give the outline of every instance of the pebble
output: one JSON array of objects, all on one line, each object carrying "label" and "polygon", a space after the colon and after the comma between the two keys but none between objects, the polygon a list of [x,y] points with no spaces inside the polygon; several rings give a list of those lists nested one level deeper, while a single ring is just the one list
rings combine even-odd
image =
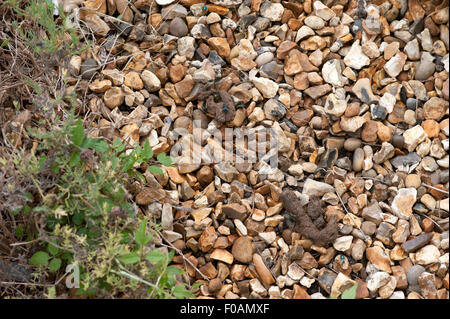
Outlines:
[{"label": "pebble", "polygon": [[348,66],[354,69],[358,70],[367,65],[369,65],[370,61],[370,59],[364,54],[360,45],[360,40],[356,40],[352,45],[350,50],[345,57],[343,61]]},{"label": "pebble", "polygon": [[436,246],[432,245],[426,245],[426,246],[422,248],[416,252],[416,260],[418,264],[423,265],[427,265],[438,262],[439,260],[440,254],[439,250]]},{"label": "pebble", "polygon": [[253,253],[253,248],[251,239],[248,237],[239,237],[233,242],[232,251],[233,257],[239,262],[245,263],[249,263],[252,261]]},{"label": "pebble", "polygon": [[353,236],[344,236],[338,238],[333,242],[333,246],[336,250],[341,251],[347,251],[351,246],[353,238]]},{"label": "pebble", "polygon": [[417,190],[414,188],[403,188],[398,190],[398,192],[394,199],[392,203],[392,211],[400,218],[408,219],[412,214],[412,207],[416,201],[417,194]]},{"label": "pebble", "polygon": [[169,28],[169,32],[173,35],[177,37],[183,37],[187,35],[189,31],[189,30],[186,24],[182,18],[179,17],[175,17],[170,23]]},{"label": "pebble", "polygon": [[408,284],[413,286],[418,285],[418,279],[421,274],[426,270],[423,266],[419,265],[414,265],[408,270],[407,274],[407,278]]}]

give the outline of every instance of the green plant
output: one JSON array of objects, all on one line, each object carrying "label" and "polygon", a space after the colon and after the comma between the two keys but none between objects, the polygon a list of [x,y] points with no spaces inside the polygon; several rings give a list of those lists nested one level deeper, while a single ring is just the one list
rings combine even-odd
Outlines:
[{"label": "green plant", "polygon": [[[21,9],[20,0],[8,0],[14,11],[19,15],[32,21],[39,29],[45,31],[39,33],[30,28],[25,28],[16,21],[13,21],[13,27],[17,30],[19,34],[34,51],[36,53],[41,56],[44,54],[49,55],[55,54],[59,52],[66,54],[76,54],[88,47],[79,48],[79,37],[75,29],[71,27],[65,14],[61,7],[56,8],[51,0],[34,0],[28,1],[25,7]],[[55,9],[62,21],[58,24],[54,17]]]},{"label": "green plant", "polygon": [[[37,239],[44,244],[44,248],[34,253],[28,262],[40,269],[39,276],[45,276],[48,272],[58,274],[67,264],[77,264],[80,270],[80,287],[76,293],[91,296],[116,295],[120,293],[133,293],[141,297],[171,298],[194,297],[178,277],[184,272],[180,269],[169,265],[175,253],[157,245],[160,240],[158,236],[159,226],[154,219],[139,214],[136,206],[131,200],[126,187],[134,178],[143,179],[140,169],[142,163],[149,163],[148,170],[156,174],[164,172],[158,165],[170,166],[172,161],[171,157],[161,153],[153,161],[153,151],[148,142],[128,149],[119,139],[110,146],[104,140],[87,137],[82,122],[71,115],[57,127],[50,130],[30,130],[29,134],[35,138],[39,144],[36,151],[27,156],[22,153],[15,157],[13,162],[18,173],[24,178],[28,178],[34,186],[34,191],[22,195],[28,199],[27,204],[14,210],[13,214],[31,215],[36,225],[35,232],[27,235],[31,239]],[[31,230],[30,225],[24,225],[23,229]],[[37,196],[40,200],[31,200]]]}]

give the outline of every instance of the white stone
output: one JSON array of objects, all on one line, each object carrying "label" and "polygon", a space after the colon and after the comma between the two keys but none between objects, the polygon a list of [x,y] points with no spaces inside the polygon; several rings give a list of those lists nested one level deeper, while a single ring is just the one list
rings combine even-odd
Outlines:
[{"label": "white stone", "polygon": [[303,174],[303,169],[301,164],[293,164],[295,165],[291,165],[288,170],[289,174],[296,176],[302,176]]},{"label": "white stone", "polygon": [[344,59],[344,63],[348,66],[354,69],[358,70],[365,66],[370,64],[370,59],[364,54],[360,45],[360,40],[356,40],[358,41],[355,41],[346,55]]},{"label": "white stone", "polygon": [[406,146],[408,151],[411,152],[416,148],[418,144],[425,140],[427,137],[427,135],[425,131],[421,125],[417,125],[405,131],[403,134],[405,146]]},{"label": "white stone", "polygon": [[257,278],[253,278],[255,279],[251,279],[249,283],[252,291],[263,297],[267,295],[267,291],[261,283]]},{"label": "white stone", "polygon": [[419,44],[417,39],[413,39],[415,40],[410,41],[405,45],[404,50],[404,51],[407,55],[409,60],[419,60],[420,58],[420,51]]},{"label": "white stone", "polygon": [[305,276],[300,280],[300,284],[305,287],[310,288],[311,286],[315,281],[315,279],[314,278],[310,278],[306,276]]},{"label": "white stone", "polygon": [[381,287],[387,284],[390,280],[390,276],[388,273],[379,271],[374,273],[368,277],[366,282],[367,286],[367,287],[371,292],[375,292]]},{"label": "white stone", "polygon": [[417,263],[421,265],[428,265],[430,264],[439,262],[440,253],[438,248],[436,246],[432,245],[427,245],[416,252],[416,254],[415,258]]},{"label": "white stone", "polygon": [[275,82],[267,78],[258,77],[252,77],[251,80],[258,90],[262,93],[265,98],[271,98],[275,97],[278,91],[279,85]]},{"label": "white stone", "polygon": [[384,70],[387,72],[390,77],[395,78],[400,74],[406,61],[407,56],[403,53],[399,52],[388,61],[384,66]]},{"label": "white stone", "polygon": [[447,211],[445,212],[449,212],[449,198],[448,198],[441,200],[437,202],[437,207],[439,207],[441,209]]},{"label": "white stone", "polygon": [[336,98],[335,94],[332,93],[328,95],[325,105],[325,112],[328,114],[333,115],[338,118],[342,116],[345,112],[347,108],[347,101],[345,100],[341,100]]},{"label": "white stone", "polygon": [[307,37],[311,36],[315,34],[313,30],[309,27],[305,25],[303,25],[297,32],[297,33],[296,37],[295,42],[298,42]]},{"label": "white stone", "polygon": [[163,230],[167,230],[172,231],[173,229],[173,217],[172,206],[169,204],[164,204],[162,208],[161,219],[161,226]]},{"label": "white stone", "polygon": [[385,107],[387,111],[388,115],[389,114],[393,111],[393,108],[396,102],[396,97],[391,94],[387,92],[380,98],[379,103],[379,105]]},{"label": "white stone", "polygon": [[284,12],[284,8],[282,4],[280,3],[271,3],[267,5],[265,5],[267,2],[261,6],[260,11],[262,17],[268,18],[271,22],[277,21],[281,21],[282,16]]},{"label": "white stone", "polygon": [[247,230],[246,226],[242,223],[242,221],[238,219],[234,219],[234,223],[236,227],[236,229],[240,232],[242,236],[247,236],[248,233]]},{"label": "white stone", "polygon": [[196,46],[195,45],[195,38],[188,36],[180,38],[177,41],[177,46],[178,54],[182,56],[184,56],[189,60],[193,58],[195,51]]},{"label": "white stone", "polygon": [[324,296],[323,295],[323,294],[319,292],[309,295],[311,296],[311,299],[328,299]]},{"label": "white stone", "polygon": [[333,246],[336,250],[341,251],[347,251],[351,246],[353,240],[353,236],[349,235],[350,236],[343,236],[338,238],[333,242]]},{"label": "white stone", "polygon": [[271,286],[268,291],[270,297],[275,298],[281,298],[281,294],[280,289],[278,286]]},{"label": "white stone", "polygon": [[320,1],[316,1],[313,3],[314,13],[314,14],[320,17],[326,21],[327,21],[336,16],[335,12],[326,6]]},{"label": "white stone", "polygon": [[163,6],[168,5],[174,2],[176,0],[156,0],[156,3],[159,5]]},{"label": "white stone", "polygon": [[287,275],[292,279],[296,281],[299,281],[305,274],[304,272],[297,263],[294,262],[289,265]]},{"label": "white stone", "polygon": [[395,214],[400,218],[405,219],[409,219],[412,213],[412,207],[416,201],[417,195],[417,190],[414,188],[402,188],[398,190],[397,196],[395,196],[391,206],[392,206],[392,210],[394,214]]},{"label": "white stone", "polygon": [[312,179],[309,178],[305,181],[302,193],[311,196],[323,196],[325,193],[330,192],[334,192],[334,187],[328,184],[321,182],[316,181]]},{"label": "white stone", "polygon": [[318,30],[323,28],[325,25],[325,23],[323,19],[317,16],[309,16],[305,18],[304,23],[308,26],[314,30]]},{"label": "white stone", "polygon": [[286,286],[290,287],[291,286],[296,282],[293,279],[286,275],[286,276],[281,275],[277,277],[276,282],[279,288],[283,288]]},{"label": "white stone", "polygon": [[341,75],[342,71],[341,68],[340,61],[336,59],[333,59],[328,61],[323,65],[322,72],[323,79],[328,83],[334,86],[335,87],[342,87],[344,84],[344,80]]},{"label": "white stone", "polygon": [[262,239],[268,244],[270,245],[271,244],[276,240],[276,233],[272,231],[268,232],[262,232],[257,235]]},{"label": "white stone", "polygon": [[143,82],[146,89],[150,92],[154,92],[160,89],[161,87],[161,83],[159,79],[155,74],[148,70],[144,70],[141,74],[140,76]]},{"label": "white stone", "polygon": [[395,291],[391,296],[391,297],[388,298],[390,299],[405,299],[405,296],[403,291]]}]

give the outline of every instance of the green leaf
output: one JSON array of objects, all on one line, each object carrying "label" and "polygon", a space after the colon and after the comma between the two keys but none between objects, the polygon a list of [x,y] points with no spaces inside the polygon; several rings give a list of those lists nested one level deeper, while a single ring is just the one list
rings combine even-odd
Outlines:
[{"label": "green leaf", "polygon": [[122,152],[125,148],[125,147],[119,138],[116,138],[116,140],[114,140],[112,147],[114,148],[116,152]]},{"label": "green leaf", "polygon": [[153,250],[145,255],[145,257],[149,262],[153,264],[157,264],[161,263],[167,259],[166,255],[158,250]]},{"label": "green leaf", "polygon": [[146,227],[147,221],[145,220],[143,220],[140,225],[138,230],[136,231],[135,238],[137,243],[142,246],[146,245],[149,241],[150,241],[151,237],[150,235],[146,235]]},{"label": "green leaf", "polygon": [[30,259],[29,262],[31,265],[38,266],[44,265],[46,266],[48,264],[49,256],[46,252],[41,251],[37,251]]},{"label": "green leaf", "polygon": [[49,269],[52,271],[56,271],[60,268],[61,264],[61,259],[57,258],[55,258],[51,260],[49,265]]},{"label": "green leaf", "polygon": [[164,174],[163,170],[159,167],[155,166],[151,165],[153,166],[149,166],[148,169],[151,172],[155,174],[163,175]]},{"label": "green leaf", "polygon": [[15,230],[15,236],[19,238],[20,240],[24,235],[24,231],[22,225],[20,225],[16,227]]},{"label": "green leaf", "polygon": [[144,144],[143,151],[142,149],[141,155],[143,160],[146,161],[150,160],[153,156],[153,152],[152,148],[149,143],[149,140],[147,139]]},{"label": "green leaf", "polygon": [[119,146],[123,145],[120,139],[118,138],[116,138],[113,142],[112,147],[115,148],[119,147]]},{"label": "green leaf", "polygon": [[109,148],[108,144],[103,140],[101,139],[96,139],[94,145],[93,144],[92,148],[99,153],[105,153]]},{"label": "green leaf", "polygon": [[195,283],[191,286],[192,288],[192,290],[196,290],[198,288],[202,285],[204,284],[201,282],[197,282]]},{"label": "green leaf", "polygon": [[93,149],[99,153],[103,153],[107,151],[109,147],[107,143],[104,140],[100,139],[85,138],[81,147],[84,148],[89,148]]},{"label": "green leaf", "polygon": [[24,207],[20,206],[16,208],[11,210],[10,213],[11,216],[15,216],[19,214],[22,210],[23,208]]},{"label": "green leaf", "polygon": [[47,156],[42,156],[39,158],[39,162],[38,165],[39,169],[42,169],[43,165],[46,161],[47,160]]},{"label": "green leaf", "polygon": [[146,182],[145,178],[140,172],[136,171],[130,171],[129,174],[130,176],[140,180],[143,184],[144,183]]},{"label": "green leaf", "polygon": [[168,266],[170,267],[167,267],[166,271],[168,276],[171,277],[175,275],[182,274],[183,272],[182,270],[177,267],[172,266]]},{"label": "green leaf", "polygon": [[350,288],[344,291],[341,296],[341,299],[355,299],[356,295],[356,291],[357,291],[358,284],[356,283]]},{"label": "green leaf", "polygon": [[175,286],[172,292],[175,297],[180,299],[187,298],[194,298],[195,296],[188,290],[183,286],[185,285],[178,285],[176,286]]},{"label": "green leaf", "polygon": [[125,172],[131,169],[136,161],[136,159],[133,154],[129,154],[131,155],[127,157],[124,162],[121,171],[124,172]]},{"label": "green leaf", "polygon": [[59,252],[59,248],[56,247],[50,244],[48,244],[47,250],[48,250],[50,254],[54,256]]},{"label": "green leaf", "polygon": [[70,158],[70,163],[69,161],[70,167],[72,167],[77,166],[81,161],[80,154],[81,154],[80,150],[75,150],[77,151],[73,152]]},{"label": "green leaf", "polygon": [[159,153],[157,157],[158,162],[159,162],[163,165],[168,167],[172,166],[173,160],[170,156],[168,156],[164,153]]},{"label": "green leaf", "polygon": [[74,144],[78,146],[81,146],[83,142],[84,138],[84,129],[83,124],[81,119],[79,119],[74,123],[76,124],[72,127],[70,131],[71,135],[71,139]]},{"label": "green leaf", "polygon": [[136,252],[132,252],[127,254],[126,254],[120,257],[119,256],[119,260],[125,264],[133,264],[139,261],[140,260],[139,256]]},{"label": "green leaf", "polygon": [[5,39],[0,46],[0,48],[2,48],[8,45],[9,41],[9,39]]}]

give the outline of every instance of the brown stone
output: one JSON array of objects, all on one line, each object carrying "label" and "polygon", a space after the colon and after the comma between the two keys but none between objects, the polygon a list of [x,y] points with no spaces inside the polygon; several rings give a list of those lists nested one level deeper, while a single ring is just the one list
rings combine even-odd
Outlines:
[{"label": "brown stone", "polygon": [[161,201],[166,195],[165,191],[162,189],[157,189],[146,187],[136,195],[136,203],[139,205],[147,205],[151,204],[155,200]]},{"label": "brown stone", "polygon": [[245,263],[249,263],[252,261],[253,249],[252,240],[248,237],[238,237],[233,243],[232,249],[232,253],[235,259],[240,262]]},{"label": "brown stone", "polygon": [[222,210],[227,217],[233,219],[238,219],[242,221],[246,217],[247,213],[246,207],[242,205],[235,203],[230,203],[232,204],[227,204],[222,207]]},{"label": "brown stone", "polygon": [[210,256],[212,260],[213,259],[216,260],[221,261],[227,264],[232,264],[234,259],[233,255],[231,253],[224,249],[214,249]]},{"label": "brown stone", "polygon": [[400,266],[392,266],[392,271],[393,275],[396,279],[397,283],[396,288],[400,290],[403,290],[407,288],[408,286],[408,284],[405,270]]},{"label": "brown stone", "polygon": [[133,71],[126,74],[124,80],[124,84],[130,88],[134,89],[135,90],[139,90],[143,89],[144,85],[144,84],[139,74],[139,73]]},{"label": "brown stone", "polygon": [[176,184],[180,184],[187,180],[182,176],[180,174],[177,168],[175,167],[167,167],[166,169],[170,179],[172,179],[170,180]]},{"label": "brown stone", "polygon": [[89,85],[89,89],[94,92],[97,93],[103,93],[109,89],[111,88],[112,84],[110,80],[100,80],[96,79]]},{"label": "brown stone", "polygon": [[277,58],[280,59],[285,59],[288,55],[291,50],[297,47],[297,45],[295,42],[291,41],[283,41],[278,47],[276,53]]},{"label": "brown stone", "polygon": [[215,50],[216,50],[219,55],[225,58],[227,58],[229,56],[230,52],[230,47],[226,39],[225,38],[213,37],[208,39],[208,44]]},{"label": "brown stone", "polygon": [[425,119],[432,120],[440,121],[445,114],[445,112],[449,107],[449,102],[437,97],[432,97],[423,105],[424,115]]},{"label": "brown stone", "polygon": [[207,277],[211,279],[215,278],[217,276],[218,272],[217,270],[211,262],[209,262],[204,265],[200,267],[199,266],[199,271]]},{"label": "brown stone", "polygon": [[305,288],[300,286],[301,285],[294,284],[293,288],[294,292],[292,299],[311,299],[310,295],[307,292]]},{"label": "brown stone", "polygon": [[299,111],[293,114],[292,118],[291,119],[292,122],[299,127],[301,127],[307,125],[311,119],[314,114],[314,113],[311,109],[307,109],[305,110]]},{"label": "brown stone", "polygon": [[301,73],[296,74],[294,78],[294,87],[298,90],[304,90],[309,87],[308,73],[304,72],[299,72]]},{"label": "brown stone", "polygon": [[203,252],[207,252],[212,249],[215,242],[217,238],[218,237],[214,227],[210,226],[211,227],[206,228],[203,232],[199,239],[199,247]]},{"label": "brown stone", "polygon": [[440,128],[439,123],[434,120],[424,120],[421,125],[427,134],[429,138],[439,137]]},{"label": "brown stone", "polygon": [[390,264],[390,259],[389,257],[381,247],[377,246],[373,246],[366,249],[366,253],[367,259],[381,270],[392,274],[392,270]]},{"label": "brown stone", "polygon": [[123,104],[124,100],[124,94],[121,88],[119,87],[113,87],[109,89],[108,89],[103,96],[103,99],[105,104],[108,108],[113,109]]},{"label": "brown stone", "polygon": [[264,283],[264,284],[269,285],[274,284],[275,280],[271,273],[264,263],[262,257],[258,254],[254,253],[256,254],[253,254],[253,263],[260,278]]},{"label": "brown stone", "polygon": [[361,136],[362,140],[366,142],[371,143],[375,142],[377,140],[377,136],[378,126],[377,122],[372,120],[368,120],[363,126],[362,133],[361,131]]}]

